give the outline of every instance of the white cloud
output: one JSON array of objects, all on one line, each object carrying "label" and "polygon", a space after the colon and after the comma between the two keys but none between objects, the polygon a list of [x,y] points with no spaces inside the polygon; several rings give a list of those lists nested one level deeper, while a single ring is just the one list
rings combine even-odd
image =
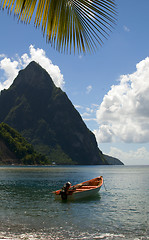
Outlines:
[{"label": "white cloud", "polygon": [[[4,76],[1,80],[0,85],[0,91],[5,88],[7,89],[12,83],[14,79],[17,75],[19,70],[26,67],[30,62],[34,60],[35,61],[41,65],[50,75],[53,81],[57,87],[63,88],[63,87],[65,83],[62,75],[58,66],[53,64],[51,60],[47,57],[44,50],[39,48],[35,49],[33,45],[30,45],[29,50],[29,54],[25,53],[20,58],[17,54],[16,56],[16,60],[14,61],[13,59],[7,58],[2,54],[0,54],[0,57],[4,59],[0,60],[0,69],[4,71]],[[3,79],[4,77],[4,81]]]},{"label": "white cloud", "polygon": [[0,54],[0,58],[5,58],[6,57],[5,54]]},{"label": "white cloud", "polygon": [[91,121],[96,122],[96,118],[83,118],[84,121],[87,122]]},{"label": "white cloud", "polygon": [[94,112],[94,109],[87,107],[86,110],[87,112],[92,113]]},{"label": "white cloud", "polygon": [[92,90],[92,86],[90,84],[88,87],[87,85],[86,92],[88,95],[91,91]]},{"label": "white cloud", "polygon": [[[91,104],[91,107],[87,107],[85,108],[85,112],[81,114],[82,117],[84,121],[96,121],[95,115],[97,107],[97,105],[93,104]],[[84,117],[88,117],[89,118],[84,118]]]},{"label": "white cloud", "polygon": [[92,104],[93,109],[94,108],[96,108],[100,105],[96,104]]},{"label": "white cloud", "polygon": [[83,107],[84,106],[78,105],[74,105],[75,108],[82,109]]},{"label": "white cloud", "polygon": [[83,117],[89,117],[90,115],[90,113],[84,112],[84,113],[80,115]]},{"label": "white cloud", "polygon": [[149,151],[147,151],[145,147],[138,148],[136,151],[131,151],[133,150],[126,152],[125,152],[121,150],[114,147],[111,147],[110,151],[109,153],[105,153],[111,156],[115,157],[122,161],[124,164],[129,165],[129,164],[134,165],[132,164],[139,165],[149,165]]},{"label": "white cloud", "polygon": [[97,111],[96,115],[99,126],[100,125],[99,129],[94,131],[98,142],[111,142],[113,141],[134,142],[138,143],[149,142],[149,57],[140,62],[136,66],[136,72],[127,75],[123,75],[120,77],[119,84],[112,86],[110,91],[104,96],[103,101]]},{"label": "white cloud", "polygon": [[6,58],[6,57],[0,61],[0,70],[1,68],[4,72],[4,81],[2,82],[0,82],[0,91],[5,88],[7,89],[12,83],[12,82],[17,75],[19,70],[18,66],[18,62],[16,61],[11,61],[11,59],[10,58]]},{"label": "white cloud", "polygon": [[124,27],[124,31],[129,32],[130,32],[130,29],[126,26],[124,24],[123,29]]},{"label": "white cloud", "polygon": [[74,105],[76,109],[77,108],[79,110],[85,110],[85,112],[81,113],[80,111],[80,114],[84,122],[94,121],[95,122],[97,121],[95,116],[96,110],[99,105],[93,104],[91,104],[91,107],[85,107],[78,105]]}]

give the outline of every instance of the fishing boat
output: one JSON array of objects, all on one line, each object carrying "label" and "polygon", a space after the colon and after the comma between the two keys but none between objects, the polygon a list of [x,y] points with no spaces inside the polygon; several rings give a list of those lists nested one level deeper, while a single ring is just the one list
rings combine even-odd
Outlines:
[{"label": "fishing boat", "polygon": [[97,194],[101,187],[103,183],[103,177],[101,176],[78,184],[71,186],[71,184],[72,183],[68,182],[64,185],[62,189],[54,191],[53,193],[55,194],[55,199],[68,200],[73,200],[80,199],[92,196],[96,194]]}]

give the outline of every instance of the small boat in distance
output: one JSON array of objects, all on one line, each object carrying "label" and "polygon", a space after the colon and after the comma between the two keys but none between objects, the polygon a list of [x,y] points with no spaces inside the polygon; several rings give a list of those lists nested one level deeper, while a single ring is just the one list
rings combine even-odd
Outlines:
[{"label": "small boat in distance", "polygon": [[55,198],[60,200],[73,200],[80,199],[92,196],[96,194],[100,189],[103,183],[103,177],[102,176],[95,178],[72,186],[71,187],[71,183],[69,182],[68,182],[64,185],[62,189],[52,192],[55,194]]}]

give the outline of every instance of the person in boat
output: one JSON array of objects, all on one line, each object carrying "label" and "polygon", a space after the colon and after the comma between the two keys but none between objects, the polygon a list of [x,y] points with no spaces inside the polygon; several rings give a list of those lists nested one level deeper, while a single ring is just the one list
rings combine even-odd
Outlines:
[{"label": "person in boat", "polygon": [[66,200],[67,198],[68,192],[71,187],[71,183],[70,182],[66,182],[68,183],[65,183],[61,191],[60,192],[60,193],[62,200]]}]

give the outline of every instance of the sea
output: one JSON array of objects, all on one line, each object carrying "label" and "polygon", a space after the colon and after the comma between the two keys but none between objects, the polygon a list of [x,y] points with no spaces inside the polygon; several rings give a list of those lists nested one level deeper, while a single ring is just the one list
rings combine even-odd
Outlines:
[{"label": "sea", "polygon": [[[149,166],[60,166],[32,167],[28,166],[24,167],[20,166],[0,166],[0,239],[23,240],[33,240],[37,239],[46,240],[99,240],[103,239],[112,240],[144,240],[149,239]],[[73,185],[102,175],[104,179],[104,183],[100,191],[96,196],[76,201],[67,201],[55,200],[52,191],[59,189],[69,180]]]}]

